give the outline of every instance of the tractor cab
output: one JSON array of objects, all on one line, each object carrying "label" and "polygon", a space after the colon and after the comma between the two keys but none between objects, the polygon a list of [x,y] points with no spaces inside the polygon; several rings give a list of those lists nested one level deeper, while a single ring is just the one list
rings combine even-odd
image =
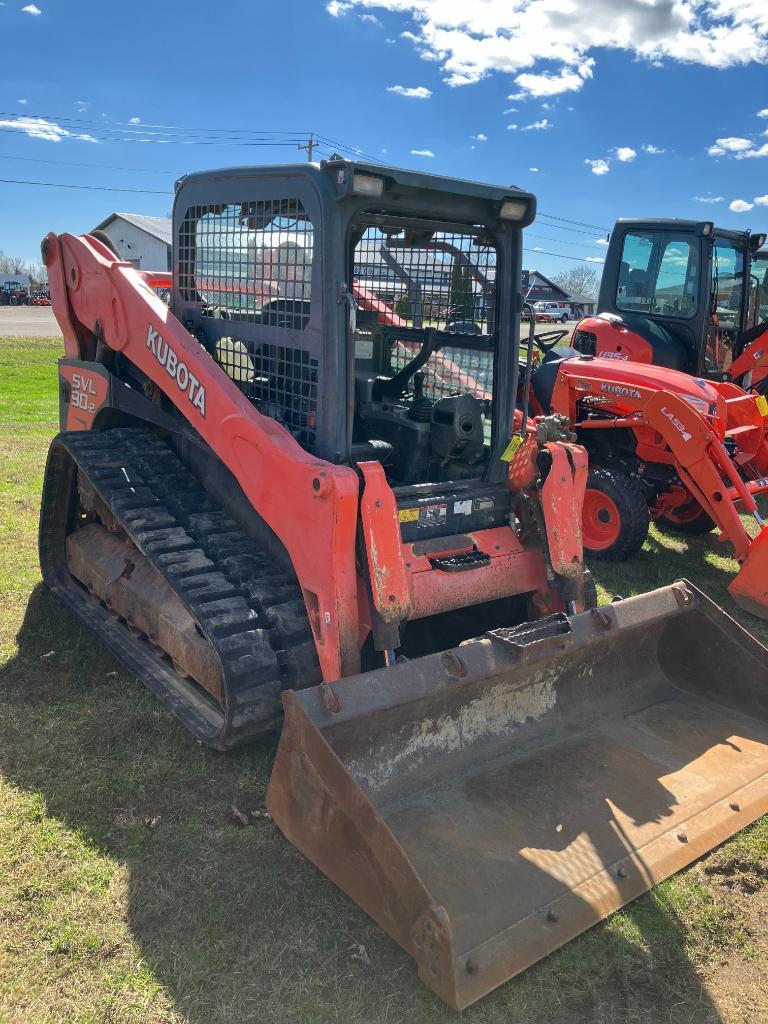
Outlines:
[{"label": "tractor cab", "polygon": [[766,237],[722,229],[709,222],[628,219],[618,221],[612,233],[601,283],[598,316],[584,319],[574,333],[574,347],[580,352],[608,358],[649,363],[712,379],[729,379],[731,366],[750,339],[746,333],[755,315],[757,280],[751,273],[754,256]]}]

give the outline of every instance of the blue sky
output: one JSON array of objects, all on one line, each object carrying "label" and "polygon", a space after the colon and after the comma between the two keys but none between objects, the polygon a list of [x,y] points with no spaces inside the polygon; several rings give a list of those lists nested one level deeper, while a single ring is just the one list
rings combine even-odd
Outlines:
[{"label": "blue sky", "polygon": [[[37,260],[40,239],[47,230],[84,232],[115,210],[165,215],[171,206],[171,193],[174,178],[186,171],[217,166],[305,159],[295,141],[309,130],[384,162],[527,188],[537,193],[542,217],[526,232],[526,265],[553,274],[576,265],[574,259],[600,261],[606,229],[620,216],[691,216],[758,231],[768,230],[768,0],[378,0],[276,0],[115,4],[92,0],[0,1],[0,218],[0,251]],[[147,190],[147,194],[9,184],[9,180]],[[252,145],[270,131],[280,146]]]}]

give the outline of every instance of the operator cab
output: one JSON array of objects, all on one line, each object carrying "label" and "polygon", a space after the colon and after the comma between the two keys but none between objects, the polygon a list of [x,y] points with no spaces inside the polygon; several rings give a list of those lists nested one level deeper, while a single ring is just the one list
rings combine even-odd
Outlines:
[{"label": "operator cab", "polygon": [[508,467],[500,459],[512,431],[516,377],[523,227],[534,219],[536,199],[529,193],[335,158],[317,165],[241,168],[188,176],[178,183],[174,211],[175,252],[173,310],[259,411],[283,424],[305,450],[334,463],[380,462],[393,488],[503,483]]},{"label": "operator cab", "polygon": [[352,457],[372,443],[385,453],[381,458],[391,482],[403,485],[484,477],[493,436],[497,247],[485,229],[471,225],[441,224],[383,214],[360,217],[351,232],[354,289],[358,306],[354,329],[355,405]]},{"label": "operator cab", "polygon": [[[612,233],[599,295],[599,317],[628,333],[623,358],[635,359],[701,376],[722,379],[744,344],[742,337],[754,305],[755,284],[749,274],[753,251],[762,243],[763,237],[719,228],[708,222],[677,220],[619,220]],[[577,331],[573,342],[580,351],[600,355],[589,347],[596,339],[585,331]],[[645,350],[639,357],[637,347]]]}]

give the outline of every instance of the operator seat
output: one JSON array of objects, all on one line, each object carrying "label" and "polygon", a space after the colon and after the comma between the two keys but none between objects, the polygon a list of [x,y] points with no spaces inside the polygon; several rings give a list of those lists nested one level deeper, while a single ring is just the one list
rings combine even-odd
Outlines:
[{"label": "operator seat", "polygon": [[535,397],[545,414],[549,414],[553,392],[560,366],[564,361],[581,356],[580,352],[573,348],[565,346],[556,346],[547,352],[532,373],[531,382]]}]

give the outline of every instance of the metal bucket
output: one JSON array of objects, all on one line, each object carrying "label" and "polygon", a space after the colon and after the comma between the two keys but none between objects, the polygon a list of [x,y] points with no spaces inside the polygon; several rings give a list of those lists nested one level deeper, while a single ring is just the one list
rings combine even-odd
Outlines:
[{"label": "metal bucket", "polygon": [[498,630],[446,652],[284,696],[285,722],[267,799],[271,814],[287,838],[377,921],[417,961],[420,977],[453,1008],[463,1008],[696,858],[768,810],[768,651],[685,580],[671,586],[573,617],[557,616],[516,629]]},{"label": "metal bucket", "polygon": [[742,565],[739,573],[729,585],[728,590],[736,603],[750,613],[762,619],[768,619],[768,526],[764,526],[751,543],[746,561]]}]

